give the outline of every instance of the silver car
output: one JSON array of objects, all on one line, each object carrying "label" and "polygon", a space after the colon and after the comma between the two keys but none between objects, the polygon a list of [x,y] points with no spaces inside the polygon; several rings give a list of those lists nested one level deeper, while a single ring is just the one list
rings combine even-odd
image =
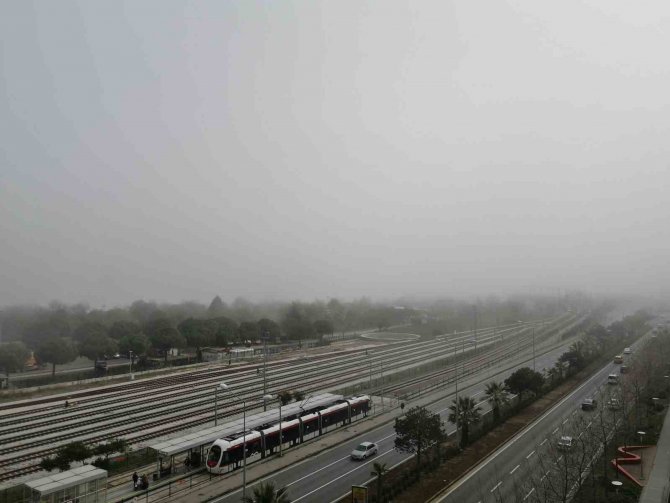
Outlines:
[{"label": "silver car", "polygon": [[355,460],[361,460],[373,455],[377,453],[378,449],[377,444],[370,442],[363,442],[353,450],[351,454],[351,458]]},{"label": "silver car", "polygon": [[558,449],[563,450],[569,450],[572,448],[573,444],[573,438],[570,436],[561,436],[560,439],[557,444]]}]

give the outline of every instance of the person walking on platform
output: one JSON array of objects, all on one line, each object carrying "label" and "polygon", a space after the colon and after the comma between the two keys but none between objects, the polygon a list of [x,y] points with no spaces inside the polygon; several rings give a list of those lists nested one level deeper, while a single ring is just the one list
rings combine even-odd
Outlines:
[{"label": "person walking on platform", "polygon": [[138,472],[134,472],[132,476],[133,483],[134,489],[137,489],[137,485],[139,477],[137,473]]}]

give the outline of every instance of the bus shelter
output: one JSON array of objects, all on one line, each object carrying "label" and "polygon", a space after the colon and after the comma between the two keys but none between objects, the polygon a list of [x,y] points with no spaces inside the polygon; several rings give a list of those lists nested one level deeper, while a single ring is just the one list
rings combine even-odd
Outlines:
[{"label": "bus shelter", "polygon": [[24,502],[37,503],[104,503],[106,499],[107,471],[91,465],[85,465],[74,469],[50,475],[24,483]]}]

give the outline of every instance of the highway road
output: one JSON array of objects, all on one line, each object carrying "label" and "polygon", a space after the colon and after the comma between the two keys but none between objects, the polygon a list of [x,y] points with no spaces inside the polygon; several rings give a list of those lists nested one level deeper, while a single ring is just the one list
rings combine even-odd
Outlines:
[{"label": "highway road", "polygon": [[[596,397],[599,401],[599,407],[604,407],[611,394],[619,393],[619,385],[607,385],[607,376],[611,373],[619,374],[620,365],[609,363],[548,411],[537,421],[521,432],[457,483],[442,497],[434,502],[484,503],[493,502],[527,502],[544,501],[545,492],[553,494],[572,490],[577,475],[574,469],[580,460],[569,458],[581,455],[581,446],[577,444],[584,430],[597,420],[597,411],[582,411],[580,407],[584,398]],[[573,437],[576,446],[566,452],[557,449],[557,441],[563,435]],[[644,342],[644,338],[633,345],[634,349]],[[611,412],[606,409],[605,414],[609,417]],[[581,461],[589,463],[590,459]]]},{"label": "highway road", "polygon": [[[300,463],[291,466],[263,480],[271,480],[278,486],[287,486],[290,498],[294,502],[322,502],[335,501],[349,492],[352,485],[362,484],[370,480],[371,465],[375,462],[384,462],[389,467],[406,460],[412,456],[394,451],[394,434],[393,424],[389,423]],[[354,461],[350,459],[350,452],[362,441],[373,441],[379,445],[379,454],[364,461]],[[429,408],[442,416],[449,433],[455,431],[455,426],[446,421],[454,395],[450,395],[430,405]],[[459,390],[459,395],[469,395],[478,400],[483,412],[490,409],[484,395],[485,382],[490,382],[492,378],[482,383]],[[536,358],[536,368],[550,367],[567,348],[567,344]],[[241,489],[213,500],[217,502],[238,502],[241,496]],[[499,381],[505,379],[514,369],[496,375],[495,379]],[[515,368],[532,365],[532,360],[521,364]],[[253,484],[246,489],[251,492]]]}]

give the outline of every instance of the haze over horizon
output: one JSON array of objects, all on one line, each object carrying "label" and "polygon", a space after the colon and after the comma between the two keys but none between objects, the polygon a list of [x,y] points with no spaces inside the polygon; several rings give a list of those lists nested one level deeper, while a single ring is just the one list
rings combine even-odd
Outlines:
[{"label": "haze over horizon", "polygon": [[0,3],[0,236],[0,305],[60,301],[119,306],[137,299],[210,301],[217,293],[227,300],[240,296],[251,300],[347,297],[453,296],[579,290],[596,293],[668,296],[670,239],[670,93],[670,3],[649,1],[644,8],[622,1],[540,3],[529,0],[494,2],[280,2],[240,1],[54,2],[25,0]]}]

